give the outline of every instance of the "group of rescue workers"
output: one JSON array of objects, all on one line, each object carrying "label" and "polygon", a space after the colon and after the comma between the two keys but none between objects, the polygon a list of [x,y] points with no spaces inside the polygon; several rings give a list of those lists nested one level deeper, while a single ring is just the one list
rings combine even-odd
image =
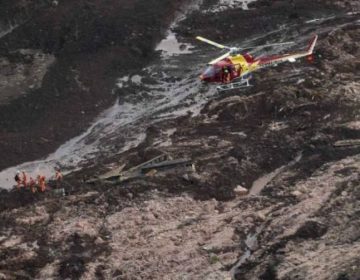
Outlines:
[{"label": "group of rescue workers", "polygon": [[[17,189],[20,190],[21,188],[28,189],[33,193],[37,192],[35,191],[44,192],[48,188],[46,178],[44,175],[37,175],[36,179],[30,176],[24,171],[20,172],[21,171],[17,171],[15,176],[15,180],[17,184]],[[59,169],[55,169],[55,175],[56,187],[60,187],[63,179],[63,176]]]}]

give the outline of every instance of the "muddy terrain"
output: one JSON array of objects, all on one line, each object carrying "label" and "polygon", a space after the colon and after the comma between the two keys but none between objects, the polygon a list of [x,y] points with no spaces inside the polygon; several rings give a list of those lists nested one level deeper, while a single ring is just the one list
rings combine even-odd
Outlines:
[{"label": "muddy terrain", "polygon": [[[105,71],[117,84],[108,84],[114,94],[88,117],[82,128],[98,113],[118,97],[118,101],[65,151],[77,154],[82,159],[67,160],[69,173],[62,184],[65,195],[53,188],[47,192],[32,194],[26,190],[16,191],[3,190],[0,194],[0,278],[9,279],[306,279],[360,280],[359,198],[360,175],[360,46],[360,4],[356,1],[273,1],[259,0],[246,4],[236,1],[207,1],[185,17],[178,18],[172,28],[185,50],[182,54],[156,53],[157,59],[152,60],[152,50],[162,35],[152,30],[144,59],[135,63],[137,69],[128,76],[105,63],[95,71]],[[319,36],[314,62],[303,60],[260,71],[254,74],[251,88],[218,93],[213,86],[201,84],[197,78],[206,63],[220,54],[218,50],[194,41],[194,36],[201,35],[228,45],[253,45],[282,41],[295,41],[291,49],[304,49],[315,32]],[[18,62],[10,62],[17,76],[9,75],[6,81],[18,80],[17,89],[33,84],[41,90],[52,76],[51,69],[73,69],[67,64],[61,64],[61,59],[83,68],[78,77],[97,96],[94,88],[101,85],[100,76],[90,75],[88,65],[95,57],[104,58],[100,53],[111,53],[107,41],[92,51],[82,45],[51,43],[50,37],[43,41],[46,46],[53,44],[54,50],[42,49],[43,56],[28,50],[40,48],[34,45],[21,47],[20,58],[31,56],[30,64],[22,68]],[[120,166],[126,170],[163,153],[170,155],[175,159],[190,159],[195,165],[195,171],[149,172],[147,177],[121,182],[85,181]],[[14,97],[7,86],[3,102],[7,118],[1,117],[5,143],[11,139],[21,139],[23,120],[15,117],[14,105],[39,93],[26,91],[25,97]],[[43,155],[81,130],[70,123],[72,130],[56,141],[50,138],[49,151],[44,148]],[[7,49],[20,48],[18,44],[32,44],[10,36],[5,43],[0,39],[2,49],[12,55]],[[260,48],[254,50],[253,55],[290,51],[288,46],[268,49]],[[38,117],[38,124],[53,123],[54,119]],[[22,162],[25,158],[4,162],[3,167]],[[9,132],[11,121],[18,122],[19,130]],[[167,26],[172,19],[164,17],[159,26]],[[47,8],[60,17],[61,13],[52,6]],[[174,10],[174,6],[165,5],[157,8]],[[134,8],[130,21],[140,12]],[[64,110],[68,121],[74,114]],[[88,31],[83,30],[79,34],[87,38]],[[56,152],[47,160],[58,159]],[[9,149],[2,145],[5,156]],[[24,78],[24,70],[32,73]],[[89,7],[91,14],[98,10]],[[30,154],[27,159],[39,158]],[[79,162],[82,170],[75,170]],[[134,45],[143,41],[134,39]],[[65,72],[56,70],[57,76]],[[145,27],[138,22],[139,30]],[[3,62],[10,59],[4,55]],[[59,6],[68,2],[59,1]]]},{"label": "muddy terrain", "polygon": [[23,1],[2,2],[0,22],[0,84],[1,95],[0,102],[0,152],[2,156],[0,162],[0,169],[45,156],[65,141],[79,134],[86,129],[96,116],[114,102],[116,97],[112,92],[117,78],[142,68],[152,59],[155,45],[160,39],[177,11],[181,9],[183,1],[126,1]]}]

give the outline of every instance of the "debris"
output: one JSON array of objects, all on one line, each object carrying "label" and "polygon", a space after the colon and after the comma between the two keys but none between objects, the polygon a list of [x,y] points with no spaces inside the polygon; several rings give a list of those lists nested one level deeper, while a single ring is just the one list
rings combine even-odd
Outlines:
[{"label": "debris", "polygon": [[343,147],[360,146],[360,139],[353,139],[351,140],[342,140],[338,141],[333,144],[335,148],[336,147],[340,147],[339,148]]},{"label": "debris", "polygon": [[149,177],[153,177],[157,172],[157,170],[156,169],[152,169],[146,173],[145,176]]},{"label": "debris", "polygon": [[257,212],[256,214],[256,218],[261,221],[262,221],[262,222],[266,220],[266,218],[265,214],[261,212]]},{"label": "debris", "polygon": [[249,190],[245,188],[240,185],[236,185],[238,186],[234,189],[234,191],[237,195],[242,196],[247,195],[249,191],[247,191]]},{"label": "debris", "polygon": [[66,195],[65,190],[64,188],[59,188],[61,189],[54,189],[52,190],[54,194],[58,194],[62,196],[65,196]]},{"label": "debris", "polygon": [[296,190],[291,193],[291,194],[295,196],[296,197],[300,197],[302,194],[300,191]]},{"label": "debris", "polygon": [[125,171],[122,171],[124,164],[122,167],[106,173],[96,178],[93,178],[85,182],[92,183],[98,181],[103,181],[111,183],[118,183],[140,178],[148,177],[152,177],[158,174],[176,173],[180,173],[195,172],[195,165],[191,160],[187,159],[181,159],[173,160],[171,156],[165,153],[141,164],[131,168]]}]

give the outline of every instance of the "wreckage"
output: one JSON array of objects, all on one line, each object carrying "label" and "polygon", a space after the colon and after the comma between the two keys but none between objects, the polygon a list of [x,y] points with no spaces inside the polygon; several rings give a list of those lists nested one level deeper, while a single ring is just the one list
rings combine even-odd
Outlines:
[{"label": "wreckage", "polygon": [[169,155],[164,153],[160,155],[127,170],[123,171],[125,166],[124,164],[114,169],[99,176],[86,181],[88,183],[92,183],[100,181],[106,183],[111,183],[115,184],[124,182],[136,179],[150,177],[156,174],[163,174],[163,175],[171,173],[180,174],[195,172],[195,165],[190,159],[184,158],[178,159],[174,159]]}]

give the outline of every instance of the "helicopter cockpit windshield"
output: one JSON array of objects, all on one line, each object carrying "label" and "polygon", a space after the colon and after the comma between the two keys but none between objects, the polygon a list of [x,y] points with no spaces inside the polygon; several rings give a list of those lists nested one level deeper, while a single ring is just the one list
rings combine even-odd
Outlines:
[{"label": "helicopter cockpit windshield", "polygon": [[204,78],[211,78],[216,76],[216,75],[220,73],[221,69],[221,68],[213,66],[213,65],[209,66],[208,66],[204,72],[203,75]]}]

